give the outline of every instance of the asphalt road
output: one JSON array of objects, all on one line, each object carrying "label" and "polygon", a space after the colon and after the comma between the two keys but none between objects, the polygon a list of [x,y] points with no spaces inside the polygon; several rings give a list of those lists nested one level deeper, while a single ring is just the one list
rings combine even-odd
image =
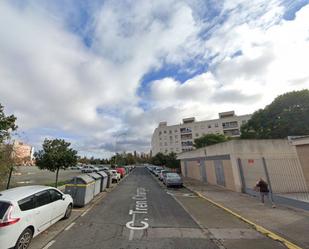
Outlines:
[{"label": "asphalt road", "polygon": [[[69,230],[65,231],[56,237],[54,243],[48,248],[57,249],[98,248],[102,249],[106,248],[121,249],[162,249],[193,249],[218,248],[208,235],[204,233],[190,216],[174,198],[164,190],[145,168],[136,168],[127,178],[123,180],[115,190],[104,198],[101,203],[92,209],[84,216],[77,220],[75,224]],[[127,223],[134,219],[136,220],[131,223]],[[150,226],[146,229],[141,229],[147,226]],[[140,213],[131,213],[135,211]]]},{"label": "asphalt road", "polygon": [[122,181],[119,185],[88,212],[70,225],[44,248],[58,249],[89,248],[103,249],[107,248],[118,249],[209,249],[215,248],[242,249],[281,249],[286,247],[255,231],[252,227],[195,195],[184,188],[180,189],[167,189],[144,168],[136,168],[131,174]]}]

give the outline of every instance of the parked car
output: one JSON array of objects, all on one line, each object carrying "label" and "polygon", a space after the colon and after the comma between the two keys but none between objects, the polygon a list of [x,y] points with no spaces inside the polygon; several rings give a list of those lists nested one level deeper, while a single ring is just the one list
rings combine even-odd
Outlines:
[{"label": "parked car", "polygon": [[174,186],[181,187],[183,186],[183,182],[181,176],[179,174],[175,173],[171,173],[173,172],[169,173],[166,173],[166,175],[163,179],[164,184],[168,187]]},{"label": "parked car", "polygon": [[82,170],[83,167],[77,165],[75,166],[70,167],[71,170]]},{"label": "parked car", "polygon": [[121,178],[121,175],[115,170],[109,170],[110,174],[111,172],[112,183],[117,182],[119,182]]},{"label": "parked car", "polygon": [[158,177],[160,172],[161,172],[162,169],[163,171],[163,167],[156,167],[154,170],[154,174]]},{"label": "parked car", "polygon": [[163,181],[164,176],[166,176],[166,173],[173,173],[167,170],[161,170],[160,174],[159,175],[159,180],[162,181]]},{"label": "parked car", "polygon": [[81,170],[82,173],[86,173],[99,172],[100,170],[100,169],[94,166],[90,165],[85,165]]},{"label": "parked car", "polygon": [[111,170],[109,169],[111,168],[106,165],[97,165],[99,166],[95,166],[100,170],[98,171],[107,170]]},{"label": "parked car", "polygon": [[121,175],[121,179],[122,178],[125,176],[126,172],[125,168],[121,167],[117,167],[119,168],[116,168],[116,171]]},{"label": "parked car", "polygon": [[32,238],[36,236],[53,224],[63,218],[69,218],[71,214],[73,203],[71,196],[63,193],[57,189],[51,187],[34,185],[36,186],[27,186],[14,188],[0,192],[0,249],[15,248],[28,248]]}]

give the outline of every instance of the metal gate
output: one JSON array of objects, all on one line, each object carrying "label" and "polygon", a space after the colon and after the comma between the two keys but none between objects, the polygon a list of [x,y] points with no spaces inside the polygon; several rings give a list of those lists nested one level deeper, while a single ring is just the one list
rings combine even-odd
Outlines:
[{"label": "metal gate", "polygon": [[184,173],[186,178],[188,175],[188,171],[187,166],[188,168],[187,163],[187,162],[188,161],[184,160],[184,170],[185,172]]},{"label": "metal gate", "polygon": [[205,165],[205,161],[206,160],[202,159],[200,161],[200,173],[202,180],[202,181],[207,182],[207,178],[205,166],[207,165]]},{"label": "metal gate", "polygon": [[218,185],[225,186],[225,178],[224,173],[223,164],[221,160],[215,160],[214,163],[215,168],[216,180]]},{"label": "metal gate", "polygon": [[266,158],[238,158],[237,162],[238,162],[239,171],[242,184],[242,191],[254,196],[258,196],[260,195],[253,189],[259,179],[260,177],[268,183],[271,196],[276,202],[309,210],[309,193],[302,169],[297,158],[290,157],[282,158]]}]

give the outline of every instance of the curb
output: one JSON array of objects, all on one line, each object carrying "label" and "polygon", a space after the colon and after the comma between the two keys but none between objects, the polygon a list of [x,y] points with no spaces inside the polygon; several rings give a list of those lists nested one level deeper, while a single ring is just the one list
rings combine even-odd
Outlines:
[{"label": "curb", "polygon": [[67,227],[78,219],[83,216],[87,213],[98,203],[103,199],[110,193],[119,186],[119,183],[127,177],[125,176],[126,177],[122,178],[120,182],[112,188],[111,189],[110,191],[105,191],[100,193],[101,197],[100,195],[97,199],[93,200],[93,202],[89,203],[88,209],[87,207],[83,212],[82,212],[75,217],[68,225],[64,227],[56,234],[50,239],[49,240],[42,248],[43,249],[52,241],[56,238],[57,238],[59,234],[63,232]]},{"label": "curb", "polygon": [[268,237],[276,241],[279,241],[284,244],[287,248],[292,249],[302,249],[302,248],[273,232],[251,221],[235,212],[216,202],[206,197],[198,191],[196,191],[190,188],[189,186],[185,185],[184,184],[185,187],[196,194],[201,198],[202,198],[216,206],[222,209],[236,217],[254,227],[255,230]]}]

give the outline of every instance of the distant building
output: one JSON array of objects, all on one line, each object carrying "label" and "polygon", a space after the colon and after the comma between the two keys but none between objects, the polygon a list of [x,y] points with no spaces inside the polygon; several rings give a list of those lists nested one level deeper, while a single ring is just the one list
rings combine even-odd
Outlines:
[{"label": "distant building", "polygon": [[210,120],[204,121],[196,121],[194,117],[188,118],[183,119],[183,123],[178,125],[174,125],[168,126],[166,122],[160,122],[158,127],[154,131],[152,138],[151,144],[152,150],[152,154],[155,155],[160,152],[166,154],[172,152],[179,153],[193,150],[193,145],[194,139],[198,138],[205,134],[223,134],[227,136],[234,137],[240,137],[240,129],[241,125],[247,122],[251,118],[251,114],[245,115],[237,116],[233,110],[228,112],[219,113],[219,119]]},{"label": "distant building", "polygon": [[24,143],[20,141],[14,141],[13,146],[13,155],[19,165],[33,165],[34,163],[34,147],[31,146]]}]

